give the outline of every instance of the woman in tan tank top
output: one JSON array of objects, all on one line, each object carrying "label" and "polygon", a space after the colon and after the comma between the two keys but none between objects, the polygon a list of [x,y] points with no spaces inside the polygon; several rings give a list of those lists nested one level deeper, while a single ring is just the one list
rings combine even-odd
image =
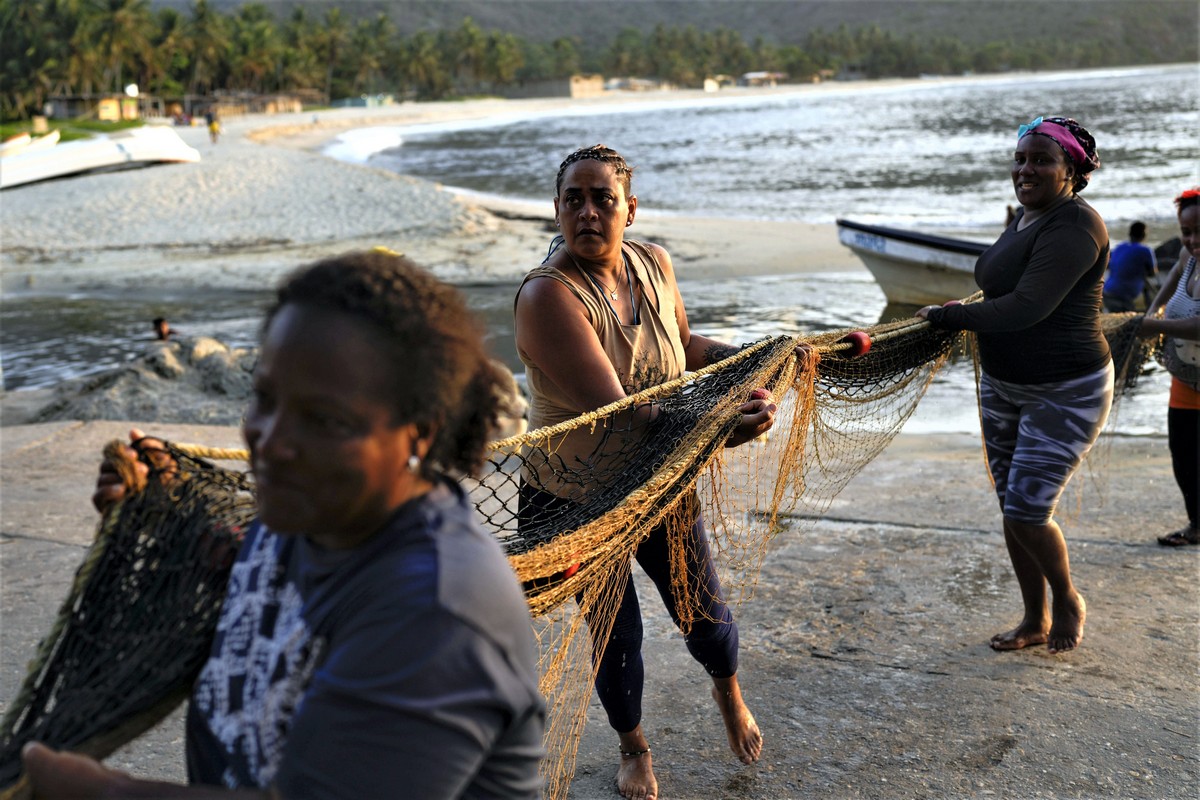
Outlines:
[{"label": "woman in tan tank top", "polygon": [[[555,219],[564,241],[540,267],[528,273],[515,299],[516,343],[531,389],[530,426],[536,428],[570,419],[729,356],[736,348],[691,332],[668,253],[660,246],[624,240],[624,229],[633,223],[638,199],[630,193],[632,170],[615,150],[598,145],[576,151],[562,163],[556,180]],[[696,574],[694,602],[701,610],[685,637],[690,652],[712,676],[714,698],[725,724],[731,749],[743,763],[755,763],[762,749],[762,734],[741,695],[737,677],[737,627],[724,600],[704,534],[703,521],[697,517],[690,534],[688,569]],[[629,580],[598,669],[596,689],[620,742],[620,764],[616,778],[620,794],[627,798],[653,798],[658,795],[649,746],[641,722],[642,671],[640,610],[633,581]],[[590,487],[556,481],[551,465],[545,463],[528,474],[521,501],[546,511],[580,499]],[[674,621],[680,621],[672,599],[665,529],[657,529],[640,544],[635,557],[657,586]],[[757,437],[772,426],[776,407],[767,390],[756,390],[752,399],[739,409],[744,418],[727,445],[731,447]],[[555,458],[597,457],[596,437],[583,430],[584,441],[567,442],[555,450]]]}]

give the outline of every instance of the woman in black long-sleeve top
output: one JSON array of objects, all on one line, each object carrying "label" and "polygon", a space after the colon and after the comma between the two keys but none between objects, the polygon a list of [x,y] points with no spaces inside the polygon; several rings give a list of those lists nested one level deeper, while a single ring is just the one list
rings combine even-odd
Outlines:
[{"label": "woman in black long-sleeve top", "polygon": [[[1059,496],[1104,426],[1113,397],[1113,364],[1099,322],[1102,282],[1109,255],[1108,231],[1100,217],[1077,193],[1087,185],[1087,174],[1099,166],[1093,137],[1072,118],[1039,118],[1020,128],[1011,171],[1020,211],[995,244],[981,255],[975,267],[976,281],[985,294],[983,303],[925,307],[917,313],[938,328],[976,331],[982,367],[980,390],[983,431],[989,465],[1003,514],[1005,540],[1022,594],[1025,615],[1017,627],[990,639],[994,650],[1013,650],[1044,643],[1053,654],[1076,648],[1082,639],[1087,604],[1072,583],[1065,539],[1052,515]],[[1053,600],[1047,610],[1047,583]]]}]

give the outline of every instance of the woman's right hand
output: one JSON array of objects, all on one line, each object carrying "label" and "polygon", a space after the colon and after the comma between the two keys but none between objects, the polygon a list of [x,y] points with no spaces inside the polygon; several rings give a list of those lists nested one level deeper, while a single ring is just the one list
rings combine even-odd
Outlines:
[{"label": "woman's right hand", "polygon": [[[101,464],[92,500],[94,506],[101,514],[105,514],[120,500],[144,487],[151,471],[151,464],[164,482],[177,476],[177,465],[158,439],[147,438],[141,430],[135,428],[130,431],[131,445],[121,445],[106,449],[106,457]],[[146,461],[141,458],[144,453]]]},{"label": "woman's right hand", "polygon": [[772,395],[767,389],[761,388],[752,391],[750,401],[741,405],[738,410],[742,415],[741,422],[727,440],[725,447],[735,447],[757,438],[771,429],[774,423],[774,417],[777,410],[777,406]]}]

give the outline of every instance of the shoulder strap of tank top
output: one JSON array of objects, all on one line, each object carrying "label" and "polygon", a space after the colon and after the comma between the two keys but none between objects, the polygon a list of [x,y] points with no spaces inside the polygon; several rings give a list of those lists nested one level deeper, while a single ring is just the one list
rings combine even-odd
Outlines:
[{"label": "shoulder strap of tank top", "polygon": [[652,250],[643,242],[636,240],[624,240],[628,250],[636,254],[639,262],[644,266],[648,267],[652,265],[661,273],[661,268]]},{"label": "shoulder strap of tank top", "polygon": [[647,287],[653,292],[655,310],[661,310],[662,306],[660,295],[665,289],[665,279],[662,267],[654,253],[645,243],[637,240],[626,240],[624,250],[627,254],[632,253],[636,258],[638,263],[635,267],[635,271],[642,280],[644,293]]}]

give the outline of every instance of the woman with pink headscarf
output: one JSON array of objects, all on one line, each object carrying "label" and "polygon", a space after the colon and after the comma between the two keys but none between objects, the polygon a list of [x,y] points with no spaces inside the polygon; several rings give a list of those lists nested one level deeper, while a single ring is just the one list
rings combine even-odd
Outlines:
[{"label": "woman with pink headscarf", "polygon": [[1001,236],[977,261],[974,278],[984,293],[984,302],[924,307],[916,314],[940,329],[976,331],[982,368],[980,383],[981,421],[989,467],[1002,511],[1005,542],[1023,599],[1024,616],[1015,628],[993,636],[990,643],[995,650],[1013,650],[1045,643],[1052,654],[1073,650],[1082,640],[1087,605],[1072,582],[1065,537],[1052,516],[1062,490],[1103,428],[1112,402],[1114,369],[1099,322],[1102,282],[1110,251],[1104,220],[1077,194],[1088,184],[1088,175],[1100,165],[1093,137],[1072,118],[1042,116],[1019,128],[1010,171],[1020,209]]}]

